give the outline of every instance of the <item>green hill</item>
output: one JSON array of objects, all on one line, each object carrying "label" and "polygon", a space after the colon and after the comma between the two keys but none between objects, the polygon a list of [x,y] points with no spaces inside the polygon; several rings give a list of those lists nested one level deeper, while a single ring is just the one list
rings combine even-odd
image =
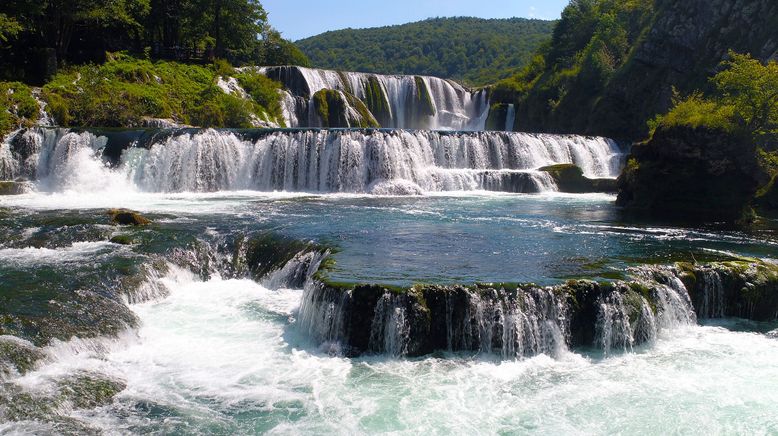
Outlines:
[{"label": "green hill", "polygon": [[527,64],[533,52],[544,42],[550,38],[555,22],[517,18],[507,19],[484,19],[460,17],[456,18],[438,18],[402,25],[368,29],[348,29],[333,31],[298,41],[297,45],[310,59],[314,67],[388,74],[411,74],[428,75],[456,79],[471,85],[485,85],[510,76],[519,68]]}]

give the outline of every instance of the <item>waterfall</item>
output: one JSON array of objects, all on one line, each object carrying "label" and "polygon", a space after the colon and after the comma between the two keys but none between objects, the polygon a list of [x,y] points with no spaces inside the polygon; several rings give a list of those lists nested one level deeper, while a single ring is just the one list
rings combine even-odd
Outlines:
[{"label": "waterfall", "polygon": [[389,293],[385,293],[379,298],[375,307],[370,336],[369,349],[374,352],[384,353],[392,356],[399,357],[407,354],[410,340],[410,328],[405,303],[401,296]]},{"label": "waterfall", "polygon": [[507,107],[506,118],[505,131],[512,132],[515,122],[515,105],[510,103]]},{"label": "waterfall", "polygon": [[725,315],[725,301],[724,288],[720,274],[716,271],[712,269],[703,269],[697,275],[698,279],[702,279],[702,295],[697,299],[699,300],[697,314],[700,318],[706,319],[717,318],[723,318]]},{"label": "waterfall", "polygon": [[623,157],[616,143],[605,138],[497,132],[458,132],[359,130],[307,130],[234,132],[200,129],[161,131],[140,145],[122,149],[97,133],[35,128],[25,131],[4,144],[0,156],[0,169],[14,177],[37,179],[39,190],[97,192],[110,191],[181,192],[204,192],[236,190],[367,193],[397,195],[420,194],[427,192],[487,190],[521,193],[530,193],[556,190],[554,182],[547,173],[536,171],[539,167],[560,163],[576,163],[589,177],[616,177]]},{"label": "waterfall", "polygon": [[329,255],[329,251],[310,251],[298,253],[282,267],[277,270],[272,272],[261,280],[262,285],[269,289],[274,289],[287,288],[296,289],[303,288],[311,277],[317,272],[324,258]]},{"label": "waterfall", "polygon": [[564,301],[557,298],[553,291],[548,289],[533,288],[514,297],[503,289],[497,290],[492,289],[484,293],[467,292],[465,305],[454,293],[447,296],[445,304],[445,315],[447,346],[450,351],[467,350],[485,353],[498,353],[505,358],[513,358],[543,354],[558,355],[566,350],[569,333],[568,307]]},{"label": "waterfall", "polygon": [[595,345],[607,355],[616,350],[624,352],[631,351],[635,345],[654,341],[657,334],[657,324],[656,317],[645,297],[627,294],[618,288],[599,297],[597,305],[598,311],[595,327]]},{"label": "waterfall", "polygon": [[473,92],[455,82],[434,77],[418,76],[384,75],[293,67],[261,67],[257,71],[283,84],[285,88],[283,99],[284,115],[288,127],[318,127],[314,111],[313,95],[322,90],[334,90],[350,94],[363,101],[383,128],[448,130],[459,131],[470,131],[483,130],[489,109],[486,91]]},{"label": "waterfall", "polygon": [[337,355],[342,354],[342,348],[347,339],[345,322],[348,305],[351,294],[350,292],[330,288],[318,283],[306,283],[300,306],[297,313],[297,328],[317,343],[322,351]]}]

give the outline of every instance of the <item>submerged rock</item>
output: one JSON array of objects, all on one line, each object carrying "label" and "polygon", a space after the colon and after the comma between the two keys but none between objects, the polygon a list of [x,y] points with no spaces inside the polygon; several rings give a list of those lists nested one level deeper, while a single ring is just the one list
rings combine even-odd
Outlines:
[{"label": "submerged rock", "polygon": [[22,375],[34,369],[37,362],[45,357],[44,353],[30,342],[13,336],[5,335],[7,336],[0,336],[0,376],[7,376],[14,372]]},{"label": "submerged rock", "polygon": [[571,193],[593,193],[600,192],[615,193],[617,190],[617,184],[615,179],[591,179],[584,176],[581,168],[573,164],[559,164],[540,168],[540,171],[545,172],[552,176],[560,192]]},{"label": "submerged rock", "polygon": [[67,401],[75,408],[87,409],[106,405],[111,403],[116,395],[126,388],[126,383],[100,374],[89,372],[81,372],[59,381],[58,384],[60,390],[59,395],[62,400]]},{"label": "submerged rock", "polygon": [[124,225],[141,226],[151,224],[150,220],[144,217],[137,212],[125,209],[111,209],[107,212],[113,224]]}]

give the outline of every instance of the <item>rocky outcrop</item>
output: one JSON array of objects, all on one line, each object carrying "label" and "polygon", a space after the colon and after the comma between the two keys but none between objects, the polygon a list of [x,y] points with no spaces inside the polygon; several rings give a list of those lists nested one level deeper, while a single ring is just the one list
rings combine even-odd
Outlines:
[{"label": "rocky outcrop", "polygon": [[541,168],[538,170],[547,173],[553,178],[559,191],[567,193],[596,193],[600,192],[613,193],[617,192],[617,183],[615,179],[601,178],[597,179],[593,179],[585,177],[581,168],[573,164],[560,164]]},{"label": "rocky outcrop", "polygon": [[0,181],[0,196],[13,195],[18,195],[23,194],[31,190],[31,185],[25,182],[5,181]]},{"label": "rocky outcrop", "polygon": [[328,351],[352,356],[368,353],[382,353],[399,356],[420,356],[440,350],[493,353],[508,357],[532,356],[543,353],[552,355],[570,347],[595,347],[606,353],[623,350],[654,340],[660,329],[692,324],[698,319],[737,316],[761,321],[778,319],[778,266],[758,261],[739,261],[704,265],[680,264],[669,267],[648,266],[632,269],[630,280],[601,283],[587,280],[577,280],[550,287],[542,287],[531,284],[479,284],[472,286],[449,286],[417,285],[409,288],[331,283],[320,274],[306,289],[298,317],[298,327]]},{"label": "rocky outcrop", "polygon": [[773,321],[778,319],[778,266],[758,261],[732,261],[715,263],[707,265],[678,264],[679,276],[686,285],[699,317],[704,318],[735,317],[758,321]]},{"label": "rocky outcrop", "polygon": [[325,89],[315,93],[313,97],[313,102],[316,113],[318,117],[317,127],[334,128],[375,128],[380,127],[375,118],[362,101],[347,92]]},{"label": "rocky outcrop", "polygon": [[[560,83],[539,81],[534,83],[528,98],[517,107],[517,129],[524,131],[588,134],[632,141],[646,139],[649,131],[647,123],[657,115],[666,113],[673,105],[674,88],[682,95],[707,89],[709,77],[713,76],[721,62],[726,59],[729,50],[749,54],[763,61],[778,58],[778,3],[772,0],[658,0],[640,3],[653,4],[640,28],[636,23],[624,21],[624,25],[637,34],[622,63],[608,66],[607,80],[597,81],[570,70],[575,79],[559,78]],[[560,40],[575,40],[582,48],[587,46],[593,33],[563,35]],[[550,65],[547,75],[552,75],[570,65]]]},{"label": "rocky outcrop", "polygon": [[749,54],[761,60],[778,59],[778,37],[775,30],[778,25],[778,3],[771,0],[658,0],[655,18],[644,38],[637,46],[631,59],[607,86],[601,98],[594,107],[587,131],[618,138],[643,138],[646,133],[646,122],[657,114],[667,112],[672,106],[673,87],[684,94],[706,87],[708,78],[714,74],[718,66],[726,57],[729,50]]},{"label": "rocky outcrop", "polygon": [[722,222],[733,223],[748,219],[751,213],[750,203],[758,189],[766,180],[756,159],[756,151],[752,141],[727,132],[703,128],[675,127],[658,130],[648,142],[634,146],[626,168],[619,180],[619,196],[617,202],[628,214],[653,218],[683,219],[693,222]]}]

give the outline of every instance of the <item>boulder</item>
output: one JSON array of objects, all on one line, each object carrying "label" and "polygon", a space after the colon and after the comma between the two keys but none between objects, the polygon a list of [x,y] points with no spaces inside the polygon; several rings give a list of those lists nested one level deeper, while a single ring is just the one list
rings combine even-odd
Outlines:
[{"label": "boulder", "polygon": [[150,220],[144,217],[137,212],[125,209],[111,209],[107,211],[112,223],[119,225],[124,225],[141,226],[151,224]]}]

